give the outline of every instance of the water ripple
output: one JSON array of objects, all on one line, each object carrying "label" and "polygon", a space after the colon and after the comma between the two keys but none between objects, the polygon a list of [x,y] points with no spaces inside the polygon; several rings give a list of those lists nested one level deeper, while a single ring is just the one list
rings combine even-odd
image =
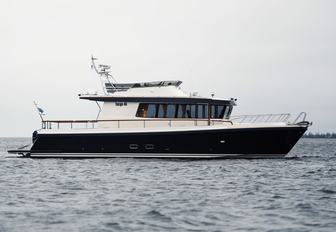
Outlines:
[{"label": "water ripple", "polygon": [[162,231],[333,231],[336,227],[336,157],[335,150],[336,140],[324,140],[302,139],[285,159],[251,160],[199,160],[125,159],[68,160],[56,159],[39,160],[6,158],[5,149],[18,147],[22,144],[27,143],[29,139],[3,139],[0,142],[0,231]]}]

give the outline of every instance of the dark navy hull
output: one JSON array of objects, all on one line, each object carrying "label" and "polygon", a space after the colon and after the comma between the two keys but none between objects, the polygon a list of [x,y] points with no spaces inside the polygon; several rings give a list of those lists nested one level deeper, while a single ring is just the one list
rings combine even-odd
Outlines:
[{"label": "dark navy hull", "polygon": [[35,136],[35,141],[29,153],[30,157],[46,158],[51,157],[84,158],[109,157],[154,157],[205,158],[226,158],[234,157],[257,158],[265,158],[282,157],[288,153],[302,136],[308,127],[300,126],[287,126],[285,127],[259,128],[217,129],[174,131],[166,131],[107,133],[39,133]]}]

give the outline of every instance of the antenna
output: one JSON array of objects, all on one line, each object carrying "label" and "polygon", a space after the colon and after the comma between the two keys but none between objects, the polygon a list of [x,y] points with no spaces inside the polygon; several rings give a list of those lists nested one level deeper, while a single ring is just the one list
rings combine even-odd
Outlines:
[{"label": "antenna", "polygon": [[[106,86],[104,86],[104,81],[103,83],[102,77],[105,77],[106,81],[110,84],[112,88],[116,89],[115,85],[112,83],[117,83],[116,79],[110,73],[111,66],[109,65],[99,64],[97,68],[97,66],[95,63],[96,60],[99,60],[96,58],[92,56],[94,55],[91,55],[91,60],[92,64],[91,65],[91,69],[94,69],[96,73],[100,76],[104,91],[106,95],[107,93]],[[112,78],[112,82],[111,80]]]}]

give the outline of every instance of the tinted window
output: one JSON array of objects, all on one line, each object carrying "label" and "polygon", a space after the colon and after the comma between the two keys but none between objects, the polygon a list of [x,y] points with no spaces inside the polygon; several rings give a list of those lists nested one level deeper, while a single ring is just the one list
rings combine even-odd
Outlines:
[{"label": "tinted window", "polygon": [[220,119],[224,117],[224,108],[226,108],[222,105],[218,105],[217,107],[217,111],[215,117]]},{"label": "tinted window", "polygon": [[156,105],[154,104],[149,104],[147,114],[147,118],[155,118],[156,114]]},{"label": "tinted window", "polygon": [[217,106],[215,105],[211,105],[211,118],[216,118],[216,115],[215,117],[217,110]]},{"label": "tinted window", "polygon": [[179,104],[178,106],[177,117],[178,118],[185,118],[186,106],[186,105]]},{"label": "tinted window", "polygon": [[209,117],[207,116],[208,114],[208,105],[203,104],[199,104],[201,105],[198,105],[197,116],[198,118],[202,118],[203,119]]},{"label": "tinted window", "polygon": [[186,105],[186,109],[185,116],[187,118],[191,118],[192,117],[191,114],[191,105]]},{"label": "tinted window", "polygon": [[136,114],[137,117],[147,117],[148,104],[140,103]]},{"label": "tinted window", "polygon": [[175,112],[176,106],[171,104],[170,104],[168,105],[167,106],[167,113],[166,117],[169,118],[175,118]]},{"label": "tinted window", "polygon": [[230,109],[229,110],[226,116],[226,119],[229,119],[232,112],[233,106],[230,106],[226,107]]},{"label": "tinted window", "polygon": [[[152,118],[199,118],[204,119],[208,118],[208,104],[189,105],[185,104],[156,104],[140,103],[136,115],[137,117]],[[224,118],[228,119],[231,113],[233,106],[215,105],[211,105],[211,118],[216,118],[220,119]]]},{"label": "tinted window", "polygon": [[224,116],[224,111],[226,107],[222,105],[219,105],[218,108],[218,118],[221,118],[221,120]]},{"label": "tinted window", "polygon": [[196,118],[196,105],[190,105],[190,110],[191,118]]},{"label": "tinted window", "polygon": [[229,115],[230,108],[228,105],[226,108],[225,106],[224,117],[226,119],[228,119]]},{"label": "tinted window", "polygon": [[202,117],[203,111],[203,105],[197,105],[197,118],[204,118]]},{"label": "tinted window", "polygon": [[211,105],[211,118],[213,118],[220,119],[224,117],[226,107],[223,105]]},{"label": "tinted window", "polygon": [[167,113],[167,105],[165,104],[160,104],[158,110],[158,116],[156,117],[161,118],[165,118]]}]

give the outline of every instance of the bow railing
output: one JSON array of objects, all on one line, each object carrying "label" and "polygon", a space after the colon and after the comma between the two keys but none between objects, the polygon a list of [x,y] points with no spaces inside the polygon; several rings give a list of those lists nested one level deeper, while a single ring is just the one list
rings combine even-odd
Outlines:
[{"label": "bow railing", "polygon": [[280,122],[287,123],[289,122],[290,114],[288,113],[285,113],[281,114],[267,114],[247,115],[243,115],[231,116],[230,119],[232,122],[241,123],[278,123]]}]

